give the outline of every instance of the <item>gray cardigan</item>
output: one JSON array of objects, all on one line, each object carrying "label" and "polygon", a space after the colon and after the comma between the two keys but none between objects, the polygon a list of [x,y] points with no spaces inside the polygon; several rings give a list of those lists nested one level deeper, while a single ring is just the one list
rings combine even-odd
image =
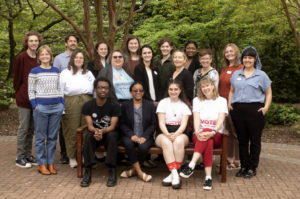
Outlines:
[{"label": "gray cardigan", "polygon": [[[113,76],[112,67],[114,66],[110,65],[106,67],[101,69],[98,75],[98,77],[104,77],[108,78],[111,84],[111,87],[109,91],[108,97],[109,97],[114,100],[118,100],[116,95],[114,86],[113,85]],[[130,74],[128,70],[124,68],[123,68],[128,75],[130,76]]]}]

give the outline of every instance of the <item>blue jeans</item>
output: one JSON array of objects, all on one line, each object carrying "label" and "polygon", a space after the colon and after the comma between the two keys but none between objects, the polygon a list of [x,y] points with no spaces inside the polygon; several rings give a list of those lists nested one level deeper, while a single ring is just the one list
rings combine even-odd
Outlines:
[{"label": "blue jeans", "polygon": [[[53,165],[56,150],[57,138],[58,131],[64,106],[64,105],[60,103],[56,104],[38,104],[37,109],[33,112],[35,131],[35,148],[38,165],[45,165],[43,164]],[[47,137],[47,154],[46,156],[45,141]]]}]

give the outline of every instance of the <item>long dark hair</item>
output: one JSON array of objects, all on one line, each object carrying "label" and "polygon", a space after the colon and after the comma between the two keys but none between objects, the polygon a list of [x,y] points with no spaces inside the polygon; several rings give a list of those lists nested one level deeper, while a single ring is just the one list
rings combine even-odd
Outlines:
[{"label": "long dark hair", "polygon": [[188,100],[185,94],[184,89],[182,82],[183,81],[177,80],[171,80],[168,82],[167,91],[164,97],[165,98],[170,97],[168,93],[168,88],[169,90],[170,85],[174,84],[178,86],[181,91],[180,96],[179,94],[179,99],[184,103],[191,109],[190,105],[189,104]]},{"label": "long dark hair", "polygon": [[84,54],[81,50],[77,50],[73,52],[70,58],[70,60],[68,64],[68,70],[71,70],[72,67],[73,71],[73,75],[75,75],[78,71],[77,67],[75,65],[74,60],[78,53],[82,53],[84,60],[83,58],[83,62],[82,69],[83,69],[82,74],[86,74],[88,71],[85,64],[85,58]]},{"label": "long dark hair", "polygon": [[140,60],[140,66],[143,68],[145,68],[145,64],[144,64],[142,56],[142,52],[144,48],[149,48],[152,52],[152,56],[150,65],[150,69],[152,69],[152,70],[156,68],[156,63],[154,59],[154,52],[151,46],[147,44],[145,45],[144,45],[141,47],[139,56]]},{"label": "long dark hair", "polygon": [[106,57],[105,55],[105,59],[107,59],[110,52],[109,46],[108,45],[106,41],[101,41],[97,42],[97,43],[94,49],[94,70],[99,71],[102,69],[101,60],[101,58],[97,51],[100,44],[106,44],[107,48],[108,51]]},{"label": "long dark hair", "polygon": [[128,45],[129,41],[136,39],[138,42],[139,47],[137,53],[138,56],[140,53],[140,43],[138,37],[134,35],[130,35],[132,36],[129,36],[126,42],[126,45],[124,49],[124,53],[125,53],[127,57],[127,61],[126,63],[127,69],[132,77],[132,73],[135,71],[131,71],[131,54],[128,48]]}]

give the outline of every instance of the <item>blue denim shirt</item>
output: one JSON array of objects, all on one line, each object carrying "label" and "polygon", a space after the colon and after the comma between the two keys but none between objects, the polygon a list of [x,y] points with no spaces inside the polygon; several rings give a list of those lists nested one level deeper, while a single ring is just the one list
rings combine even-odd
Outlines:
[{"label": "blue denim shirt", "polygon": [[143,132],[142,117],[142,103],[138,109],[137,109],[135,105],[133,105],[134,109],[134,131],[135,135],[136,135],[140,138],[142,136]]},{"label": "blue denim shirt", "polygon": [[68,64],[70,60],[70,56],[67,52],[66,50],[65,52],[60,54],[55,57],[53,64],[53,66],[59,69],[60,73],[68,67]]},{"label": "blue denim shirt", "polygon": [[261,69],[256,69],[252,75],[248,78],[245,77],[244,72],[243,73],[244,68],[241,69],[236,71],[235,71],[232,76],[230,80],[231,84],[234,88],[235,90],[231,103],[252,103],[256,102],[260,103],[264,103],[265,99],[265,93],[270,86],[272,82],[264,71],[259,70]]}]

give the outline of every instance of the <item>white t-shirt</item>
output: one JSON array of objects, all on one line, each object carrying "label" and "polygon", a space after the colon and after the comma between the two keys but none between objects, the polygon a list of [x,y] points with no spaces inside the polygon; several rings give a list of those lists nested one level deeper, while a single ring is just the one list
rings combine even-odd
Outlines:
[{"label": "white t-shirt", "polygon": [[[193,99],[193,112],[199,112],[200,114],[200,124],[199,131],[201,131],[205,128],[208,128],[213,130],[217,123],[219,113],[224,113],[228,116],[227,100],[223,97],[219,97],[215,100],[208,100],[200,101],[198,97],[197,97]],[[222,126],[218,132],[222,134],[224,127],[223,123]]]},{"label": "white t-shirt", "polygon": [[73,75],[73,71],[71,67],[71,70],[66,69],[61,72],[60,77],[60,84],[62,96],[72,96],[82,94],[88,94],[92,95],[94,90],[93,85],[95,78],[93,74],[89,71],[87,73],[83,74],[82,75],[82,70],[78,71],[75,75]]},{"label": "white t-shirt", "polygon": [[180,125],[181,121],[183,115],[190,115],[192,114],[191,111],[187,105],[180,100],[177,101],[179,102],[173,103],[172,103],[169,97],[160,101],[157,108],[156,113],[165,113],[165,124],[168,125]]},{"label": "white t-shirt", "polygon": [[155,101],[156,99],[154,85],[152,73],[152,70],[145,70],[147,71],[147,75],[149,80],[149,89],[150,95],[152,100]]}]

